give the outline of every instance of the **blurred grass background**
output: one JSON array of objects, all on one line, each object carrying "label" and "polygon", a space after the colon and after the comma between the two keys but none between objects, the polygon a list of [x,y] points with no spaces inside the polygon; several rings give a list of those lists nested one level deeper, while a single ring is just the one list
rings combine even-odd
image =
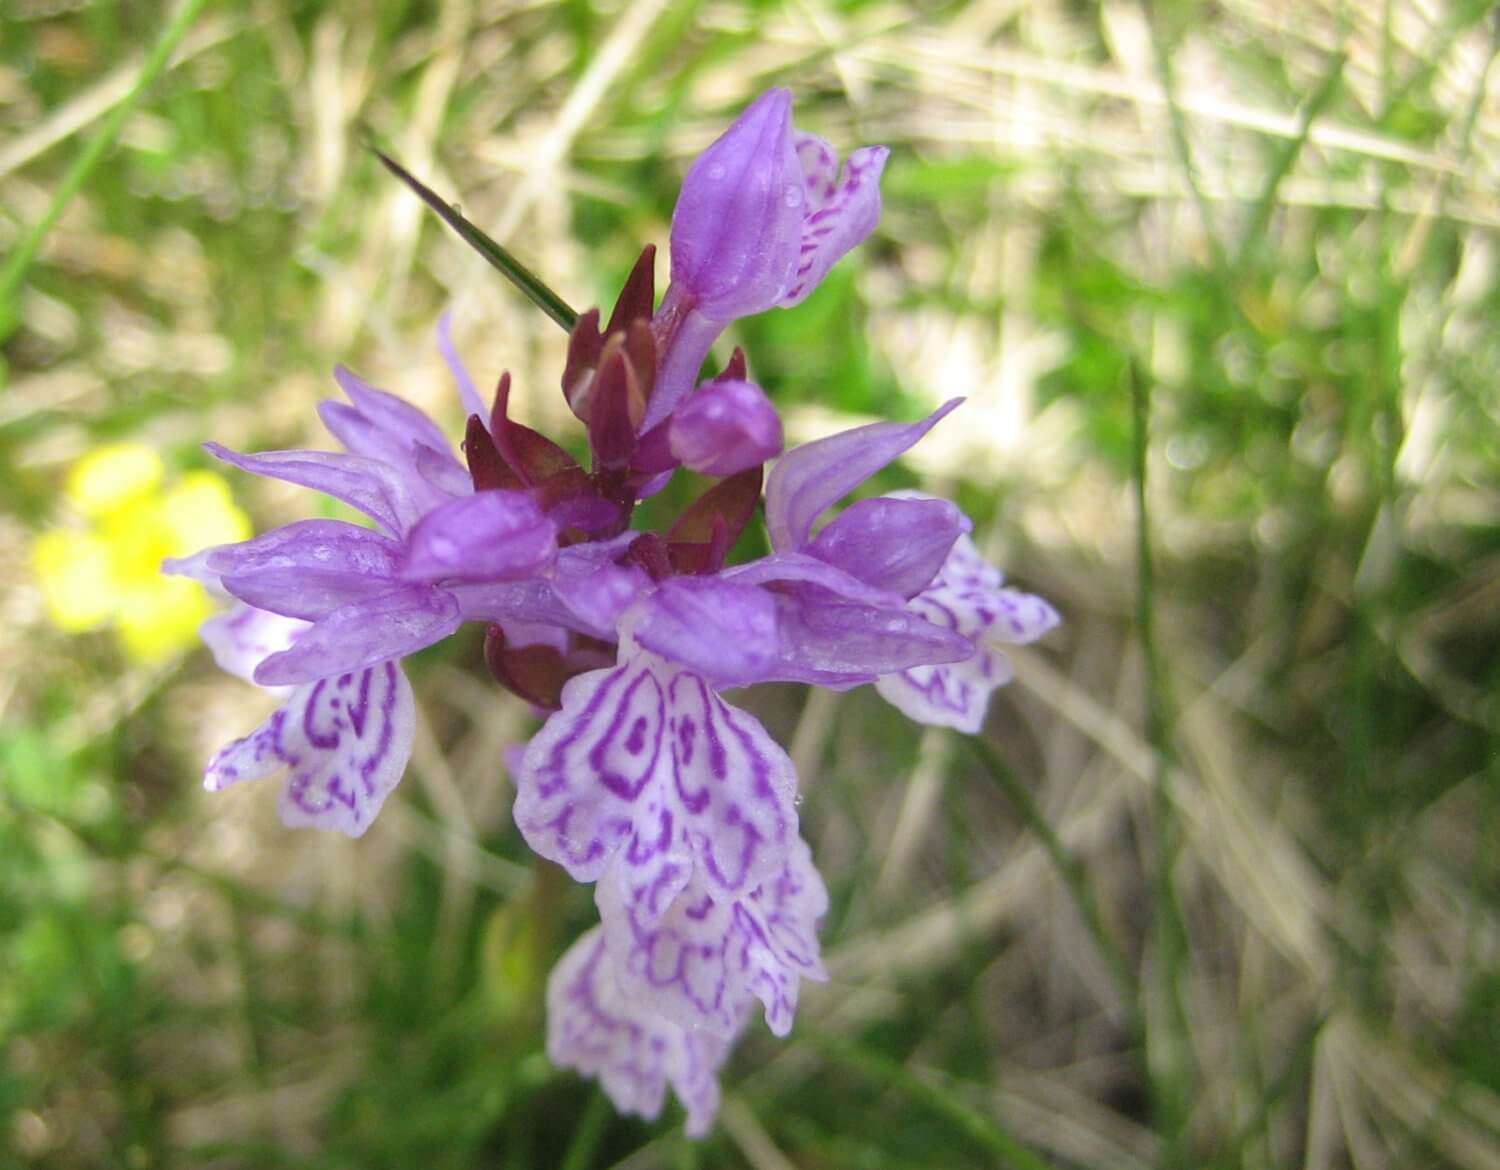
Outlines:
[{"label": "blurred grass background", "polygon": [[[887,0],[202,4],[176,52],[43,237],[72,165],[127,98],[172,12],[157,3],[8,0],[0,34],[0,266],[42,245],[5,303],[0,429],[0,1132],[7,1163],[52,1167],[861,1167],[1500,1167],[1500,332],[1500,97],[1495,82],[1496,12],[1476,0],[892,3]],[[339,360],[460,425],[432,326],[452,306],[461,348],[484,379],[511,368],[523,416],[562,431],[562,334],[455,240],[357,144],[368,129],[580,307],[610,299],[642,242],[661,242],[685,164],[767,84],[793,86],[801,123],[837,143],[892,146],[882,228],[803,308],[744,322],[737,334],[798,439],[879,416],[913,417],[954,393],[970,402],[879,486],[921,483],[959,498],[992,555],[1067,617],[998,697],[982,744],[894,719],[876,696],[767,688],[746,699],[789,747],[803,773],[805,828],[834,896],[824,936],[833,981],[811,988],[789,1043],[754,1028],[728,1069],[722,1123],[705,1145],[683,1142],[674,1105],[656,1126],[616,1118],[591,1086],[551,1069],[542,1052],[540,979],[594,912],[586,889],[571,890],[559,918],[539,915],[499,753],[533,724],[484,677],[473,630],[413,664],[421,715],[415,760],[392,806],[359,844],[280,829],[269,783],[208,797],[196,781],[208,753],[264,716],[269,701],[195,654],[144,667],[105,632],[69,637],[49,627],[28,551],[37,532],[76,522],[59,493],[72,463],[109,440],[149,443],[180,473],[204,467],[203,439],[249,448],[322,442],[313,410]],[[316,510],[306,493],[235,477],[230,486],[262,527]]]}]

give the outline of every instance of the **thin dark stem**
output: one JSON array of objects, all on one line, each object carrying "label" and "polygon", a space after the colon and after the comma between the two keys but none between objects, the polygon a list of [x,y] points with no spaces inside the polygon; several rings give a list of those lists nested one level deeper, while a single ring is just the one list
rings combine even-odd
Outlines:
[{"label": "thin dark stem", "polygon": [[505,248],[462,215],[456,208],[406,170],[402,165],[378,148],[370,147],[386,168],[412,190],[472,248],[516,286],[521,292],[567,332],[571,332],[579,314],[543,281],[522,264]]}]

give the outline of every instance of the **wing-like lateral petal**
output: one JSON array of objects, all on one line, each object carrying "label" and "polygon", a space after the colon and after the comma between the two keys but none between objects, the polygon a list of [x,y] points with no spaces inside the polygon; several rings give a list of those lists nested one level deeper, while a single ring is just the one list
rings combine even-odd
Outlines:
[{"label": "wing-like lateral petal", "polygon": [[316,620],[344,605],[391,590],[402,553],[400,544],[371,530],[337,520],[307,520],[286,525],[244,542],[210,549],[206,566],[221,576],[222,587],[233,596],[257,608],[299,619]]},{"label": "wing-like lateral petal", "polygon": [[532,577],[548,567],[557,556],[556,527],[529,494],[517,491],[491,490],[452,500],[428,513],[411,529],[402,576],[410,581],[504,581]]},{"label": "wing-like lateral petal", "polygon": [[954,504],[938,499],[905,499],[884,497],[857,501],[823,528],[807,549],[808,553],[839,567],[868,583],[909,598],[930,584],[944,564],[957,538],[971,529],[972,525]]},{"label": "wing-like lateral petal", "polygon": [[905,452],[963,400],[955,397],[918,424],[883,422],[856,428],[803,445],[787,453],[774,466],[767,480],[765,508],[773,548],[779,551],[801,550],[808,541],[814,521],[832,504]]},{"label": "wing-like lateral petal", "polygon": [[553,1064],[596,1078],[620,1112],[653,1120],[660,1115],[669,1083],[687,1111],[686,1133],[701,1138],[710,1130],[721,1099],[717,1076],[734,1040],[708,1032],[691,1032],[653,1013],[621,994],[610,970],[603,931],[596,927],[581,937],[558,962],[549,979],[547,995],[547,1053]]},{"label": "wing-like lateral petal", "polygon": [[364,669],[387,659],[399,659],[451,635],[461,623],[458,601],[449,592],[421,585],[397,588],[386,594],[340,607],[308,628],[293,646],[264,660],[254,673],[254,681],[262,685],[297,684]]},{"label": "wing-like lateral petal", "polygon": [[259,779],[285,769],[290,773],[279,804],[282,821],[291,827],[308,826],[339,831],[351,837],[362,836],[399,780],[410,757],[415,721],[411,688],[396,662],[388,661],[361,671],[322,679],[296,688],[284,704],[253,733],[226,746],[209,762],[204,786],[216,791],[243,780]]},{"label": "wing-like lateral petal", "polygon": [[299,450],[265,452],[253,455],[237,453],[216,443],[205,443],[204,448],[217,458],[250,473],[283,480],[323,492],[350,505],[375,520],[394,536],[401,537],[419,517],[421,511],[401,473],[388,464],[359,456],[340,453]]},{"label": "wing-like lateral petal", "polygon": [[439,349],[458,387],[466,416],[478,416],[486,426],[490,414],[466,366],[459,355],[452,338],[452,311],[447,311],[438,319],[437,334]]},{"label": "wing-like lateral petal", "polygon": [[808,846],[798,839],[782,866],[745,897],[731,901],[716,900],[700,878],[691,882],[664,908],[656,884],[640,880],[630,868],[613,864],[596,889],[612,969],[619,988],[630,1002],[641,1004],[691,1030],[702,1030],[733,1038],[755,998],[761,1000],[768,1026],[777,1035],[786,1036],[793,1023],[801,977],[826,980],[816,931],[828,905],[827,891],[814,866]]},{"label": "wing-like lateral petal", "polygon": [[687,853],[697,874],[721,897],[738,898],[756,886],[781,863],[796,834],[795,777],[789,758],[752,717],[722,701],[703,679],[647,652],[634,650],[617,667],[579,675],[563,687],[562,709],[552,715],[528,747],[518,781],[514,820],[535,852],[565,867],[577,881],[597,881],[617,854],[642,858],[653,852]]}]

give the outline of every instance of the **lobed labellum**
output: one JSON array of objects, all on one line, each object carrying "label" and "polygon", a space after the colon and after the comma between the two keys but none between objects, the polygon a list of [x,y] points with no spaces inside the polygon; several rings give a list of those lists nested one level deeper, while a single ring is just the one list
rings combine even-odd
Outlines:
[{"label": "lobed labellum", "polygon": [[731,900],[749,893],[780,866],[796,836],[795,779],[791,761],[754,718],[722,701],[701,677],[643,651],[634,651],[617,667],[579,675],[564,686],[561,707],[530,743],[518,781],[514,818],[531,847],[581,881],[596,881],[618,855],[622,864],[668,874],[662,905],[695,876],[719,898]]},{"label": "lobed labellum", "polygon": [[295,688],[285,703],[251,734],[226,746],[212,759],[205,774],[205,787],[217,791],[244,780],[260,779],[286,768],[290,774],[279,804],[282,821],[290,827],[308,826],[336,830],[354,838],[363,834],[401,777],[411,753],[416,711],[410,686],[396,662],[388,661],[362,671],[327,678]]},{"label": "lobed labellum", "polygon": [[699,1138],[709,1131],[721,1100],[717,1074],[731,1048],[732,1038],[704,1031],[691,1031],[657,1015],[621,993],[610,972],[604,932],[596,927],[581,937],[558,962],[549,978],[547,996],[547,1054],[555,1065],[597,1078],[619,1111],[652,1120],[660,1115],[669,1083],[687,1111],[686,1133]]},{"label": "lobed labellum", "polygon": [[796,840],[784,864],[753,891],[734,901],[717,900],[700,878],[691,879],[664,907],[662,874],[652,869],[638,869],[617,859],[595,889],[613,972],[622,995],[688,1028],[733,1037],[742,1025],[749,1004],[759,998],[770,1030],[780,1037],[790,1032],[797,1005],[800,977],[825,980],[816,930],[828,907],[828,895],[806,844]]}]

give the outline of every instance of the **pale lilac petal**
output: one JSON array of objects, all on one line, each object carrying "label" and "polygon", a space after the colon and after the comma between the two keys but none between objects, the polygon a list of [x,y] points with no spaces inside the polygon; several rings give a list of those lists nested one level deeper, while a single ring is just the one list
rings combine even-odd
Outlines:
[{"label": "pale lilac petal", "polygon": [[469,471],[455,460],[446,448],[439,450],[420,442],[413,446],[412,462],[418,476],[439,494],[441,498],[438,502],[450,497],[465,496],[475,491]]},{"label": "pale lilac petal", "polygon": [[552,581],[552,591],[573,619],[569,625],[593,636],[612,641],[621,616],[650,586],[650,577],[636,565],[622,566],[578,556],[568,557],[560,556],[557,570]]},{"label": "pale lilac petal", "polygon": [[795,131],[794,136],[794,147],[803,172],[804,187],[807,195],[807,205],[811,210],[825,206],[836,195],[839,172],[839,158],[836,150],[828,141],[811,132]]},{"label": "pale lilac petal", "polygon": [[709,578],[679,577],[663,581],[626,621],[636,641],[645,648],[698,673],[717,686],[744,686],[763,679],[777,655],[776,613],[771,596],[762,588]]},{"label": "pale lilac petal", "polygon": [[929,585],[944,565],[957,538],[971,529],[972,525],[954,504],[938,499],[900,499],[886,497],[857,501],[821,530],[807,550],[810,554],[835,565],[866,582],[909,598]]},{"label": "pale lilac petal", "polygon": [[556,528],[529,494],[517,491],[489,490],[447,502],[427,514],[413,527],[408,541],[406,562],[401,575],[407,580],[432,582],[443,580],[500,581],[531,577],[544,569],[556,558]]},{"label": "pale lilac petal", "polygon": [[[881,211],[880,178],[889,154],[888,148],[878,146],[859,149],[850,154],[840,178],[830,191],[822,168],[810,176],[804,171],[809,199],[800,241],[798,262],[790,286],[777,303],[783,307],[791,307],[806,299],[843,255],[867,238],[878,223]],[[807,152],[804,144],[799,144],[799,157],[805,157]]]},{"label": "pale lilac petal", "polygon": [[352,453],[385,460],[400,467],[408,462],[410,445],[422,444],[453,459],[450,441],[441,428],[423,411],[397,396],[373,386],[344,366],[335,366],[335,379],[351,401],[355,410],[386,436],[375,449],[364,451],[346,443]]},{"label": "pale lilac petal", "polygon": [[291,773],[279,803],[282,820],[290,827],[307,826],[335,830],[354,838],[362,835],[400,779],[410,756],[415,720],[411,688],[395,662],[384,662],[363,671],[325,679],[296,688],[285,704],[252,734],[225,747],[210,761],[204,785],[214,791],[243,780],[260,779],[285,768]]},{"label": "pale lilac petal", "polygon": [[289,648],[307,626],[306,622],[258,609],[243,603],[236,603],[232,608],[204,622],[200,629],[200,634],[221,670],[251,682],[255,667],[270,655]]},{"label": "pale lilac petal", "polygon": [[728,567],[719,574],[720,579],[742,585],[816,586],[844,600],[878,608],[900,608],[904,602],[902,595],[865,582],[841,568],[806,553],[783,551],[741,565]]},{"label": "pale lilac petal", "polygon": [[696,872],[721,896],[736,897],[753,888],[780,863],[796,832],[795,777],[790,760],[753,717],[723,702],[702,679],[646,652],[635,651],[617,667],[579,675],[564,686],[561,709],[550,718],[529,746],[517,785],[514,820],[535,852],[564,866],[577,881],[595,881],[622,848],[639,865],[656,853],[690,851]]},{"label": "pale lilac petal", "polygon": [[955,663],[919,666],[882,676],[875,681],[876,692],[911,719],[922,724],[949,727],[968,734],[977,734],[982,728],[990,696],[994,690],[1010,681],[1013,674],[1011,665],[1003,655],[984,646],[979,646],[971,658]]},{"label": "pale lilac petal", "polygon": [[1057,626],[1061,619],[1054,607],[1040,597],[1001,586],[1002,572],[985,561],[970,538],[960,537],[935,580],[912,600],[910,608],[921,616],[971,638],[999,643],[1018,644],[1034,641]]},{"label": "pale lilac petal", "polygon": [[771,89],[761,96],[694,163],[686,175],[673,216],[670,243],[672,283],[688,291],[701,314],[722,323],[770,308],[785,293],[798,261],[805,202],[801,171],[792,142],[791,95],[786,89]]},{"label": "pale lilac petal", "polygon": [[597,1079],[619,1112],[653,1120],[660,1115],[669,1083],[687,1110],[686,1133],[694,1138],[704,1136],[710,1129],[721,1098],[717,1075],[732,1046],[732,1039],[705,1032],[691,1032],[646,1010],[620,993],[608,969],[605,938],[597,926],[582,936],[557,963],[547,983],[547,1054],[554,1064]]},{"label": "pale lilac petal", "polygon": [[297,450],[265,452],[253,455],[241,454],[211,442],[203,445],[215,457],[248,472],[309,487],[347,503],[375,520],[394,536],[402,536],[419,517],[421,510],[401,473],[385,463],[358,456],[339,453]]},{"label": "pale lilac petal", "polygon": [[196,553],[182,557],[165,558],[160,569],[164,574],[187,577],[198,582],[217,594],[223,594],[220,575],[209,567],[209,559],[218,549],[227,546],[211,546]]},{"label": "pale lilac petal", "polygon": [[963,400],[954,398],[917,424],[886,422],[870,424],[803,445],[787,453],[774,465],[767,480],[765,506],[772,547],[779,551],[797,551],[806,544],[814,521],[832,504],[905,452]]},{"label": "pale lilac petal", "polygon": [[452,595],[432,587],[410,586],[339,608],[309,627],[292,647],[263,661],[254,673],[254,681],[262,685],[296,684],[363,669],[388,659],[398,659],[453,634],[461,622],[458,605]]},{"label": "pale lilac petal", "polygon": [[704,384],[677,408],[670,423],[670,450],[685,467],[703,474],[724,478],[775,458],[783,448],[782,420],[760,387],[748,381],[718,380]]},{"label": "pale lilac petal", "polygon": [[455,346],[451,335],[452,311],[447,311],[440,316],[437,328],[437,334],[439,349],[458,387],[465,414],[469,416],[478,416],[485,427],[489,427],[489,412]]},{"label": "pale lilac petal", "polygon": [[607,941],[609,964],[623,996],[691,1030],[703,1030],[730,1037],[738,1033],[752,1000],[761,999],[769,1028],[777,1035],[786,1036],[793,1024],[801,977],[826,980],[816,930],[828,906],[827,893],[804,841],[796,841],[783,866],[743,899],[717,902],[700,879],[690,883],[665,907],[656,886],[636,880],[633,871],[616,863],[595,889]]},{"label": "pale lilac petal", "polygon": [[880,608],[848,603],[813,587],[802,587],[798,592],[777,596],[780,654],[772,678],[843,688],[872,680],[878,675],[919,665],[960,661],[973,655],[973,642],[904,608]]},{"label": "pale lilac petal", "polygon": [[222,589],[249,605],[293,618],[317,620],[341,606],[391,590],[401,554],[400,544],[368,529],[336,520],[308,520],[283,526],[250,540],[209,550],[206,566],[221,576]]}]

